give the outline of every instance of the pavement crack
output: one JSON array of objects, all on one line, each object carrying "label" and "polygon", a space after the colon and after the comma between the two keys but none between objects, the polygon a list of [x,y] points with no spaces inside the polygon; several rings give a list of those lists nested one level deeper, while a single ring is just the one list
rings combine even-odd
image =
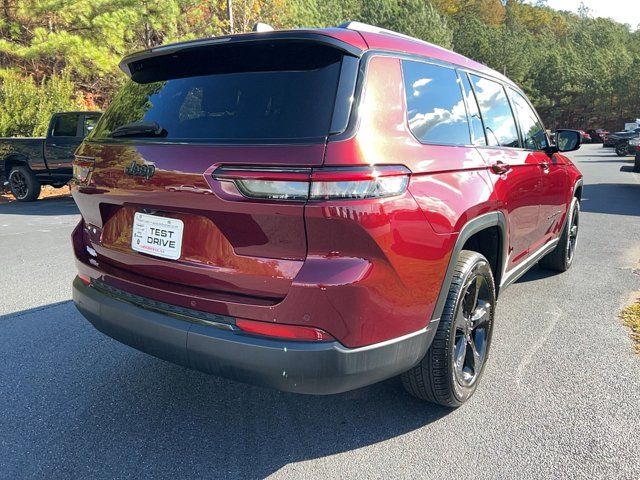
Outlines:
[{"label": "pavement crack", "polygon": [[521,387],[522,378],[525,371],[531,363],[534,357],[547,340],[557,324],[561,316],[562,312],[560,309],[557,308],[553,311],[544,313],[552,316],[551,320],[544,330],[541,331],[537,339],[525,354],[517,368],[515,380],[517,385]]}]

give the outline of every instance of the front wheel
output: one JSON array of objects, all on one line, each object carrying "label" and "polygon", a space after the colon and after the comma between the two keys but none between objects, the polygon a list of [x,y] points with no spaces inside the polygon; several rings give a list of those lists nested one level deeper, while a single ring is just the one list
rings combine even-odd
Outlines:
[{"label": "front wheel", "polygon": [[11,192],[16,199],[16,200],[26,202],[37,200],[40,194],[41,186],[34,174],[29,168],[23,165],[19,165],[11,168],[8,179]]},{"label": "front wheel", "polygon": [[559,242],[553,251],[552,251],[540,260],[539,265],[546,269],[562,272],[568,270],[571,266],[574,258],[579,226],[580,207],[580,203],[578,199],[574,197],[571,204],[567,220],[560,238]]},{"label": "front wheel", "polygon": [[629,155],[628,154],[628,146],[626,142],[621,142],[616,145],[615,150],[616,154],[621,157]]},{"label": "front wheel", "polygon": [[492,334],[496,297],[493,275],[488,260],[477,252],[462,250],[456,264],[445,307],[432,344],[419,364],[401,376],[403,385],[409,393],[421,399],[449,407],[457,407],[461,405],[473,395],[479,382],[488,357]]}]

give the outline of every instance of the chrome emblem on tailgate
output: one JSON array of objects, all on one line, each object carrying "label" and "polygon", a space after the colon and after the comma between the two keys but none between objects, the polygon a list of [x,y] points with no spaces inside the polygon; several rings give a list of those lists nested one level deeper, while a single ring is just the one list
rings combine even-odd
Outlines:
[{"label": "chrome emblem on tailgate", "polygon": [[129,166],[125,167],[124,171],[125,175],[132,176],[144,177],[148,180],[154,175],[155,171],[155,166],[152,164],[146,164],[138,165],[134,159]]}]

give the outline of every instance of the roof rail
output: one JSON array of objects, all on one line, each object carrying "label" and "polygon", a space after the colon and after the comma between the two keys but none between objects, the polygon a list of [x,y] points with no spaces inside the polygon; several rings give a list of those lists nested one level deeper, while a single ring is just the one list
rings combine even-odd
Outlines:
[{"label": "roof rail", "polygon": [[350,30],[366,32],[382,34],[387,34],[396,36],[415,41],[423,41],[411,36],[390,30],[360,22],[356,21],[347,21],[337,26],[339,28],[348,29]]}]

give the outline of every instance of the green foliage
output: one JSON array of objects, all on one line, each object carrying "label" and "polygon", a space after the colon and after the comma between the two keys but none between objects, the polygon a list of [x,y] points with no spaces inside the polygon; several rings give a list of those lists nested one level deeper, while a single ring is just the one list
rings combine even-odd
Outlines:
[{"label": "green foliage", "polygon": [[0,136],[41,136],[45,135],[52,114],[61,111],[79,109],[79,103],[75,97],[74,91],[75,87],[67,72],[42,79],[38,85],[32,77],[25,77],[15,71],[9,70],[0,70]]},{"label": "green foliage", "polygon": [[[234,31],[238,33],[250,30],[254,22],[263,21],[280,28],[333,26],[348,20],[356,20],[395,30],[457,51],[504,73],[525,89],[550,127],[567,127],[620,129],[624,121],[640,116],[640,32],[607,19],[592,19],[586,11],[579,15],[552,10],[541,0],[536,2],[488,0],[233,0]],[[162,2],[147,0],[3,0],[0,12],[0,134],[20,134],[43,133],[51,111],[72,108],[104,108],[125,79],[116,65],[125,54],[169,42],[225,34],[230,30],[225,0],[166,0]]]},{"label": "green foliage", "polygon": [[427,41],[437,44],[450,49],[452,41],[452,32],[447,23],[446,18],[442,15],[429,3],[422,0],[365,0],[363,4],[359,20],[371,24],[399,32]]}]

